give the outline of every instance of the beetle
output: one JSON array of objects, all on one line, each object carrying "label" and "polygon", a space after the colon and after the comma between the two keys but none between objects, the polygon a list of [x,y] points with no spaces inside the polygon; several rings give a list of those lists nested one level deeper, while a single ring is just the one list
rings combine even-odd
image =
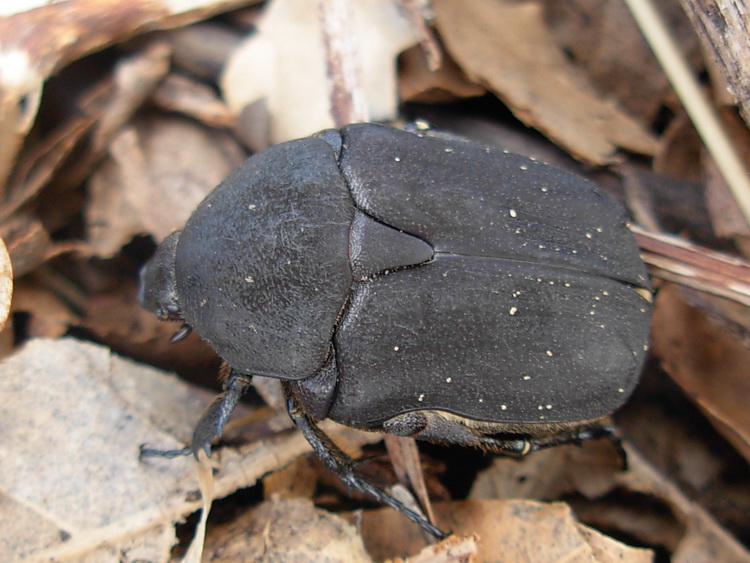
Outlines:
[{"label": "beetle", "polygon": [[283,382],[289,414],[319,455],[349,486],[366,491],[402,512],[437,537],[442,532],[355,473],[352,462],[315,424],[326,417],[351,427],[438,442],[474,446],[509,456],[607,434],[600,421],[624,403],[637,383],[647,348],[651,315],[650,285],[622,205],[591,182],[529,158],[464,140],[370,124],[354,124],[271,147],[250,157],[203,200],[182,229],[167,237],[141,272],[140,303],[163,319],[183,322],[175,340],[196,329],[228,365],[223,391],[203,415],[193,437],[192,452],[209,451],[252,376],[279,378]]}]

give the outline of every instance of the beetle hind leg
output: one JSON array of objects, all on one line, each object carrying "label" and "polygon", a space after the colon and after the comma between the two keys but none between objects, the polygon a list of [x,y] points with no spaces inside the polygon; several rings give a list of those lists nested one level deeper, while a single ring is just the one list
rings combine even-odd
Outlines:
[{"label": "beetle hind leg", "polygon": [[619,435],[615,427],[608,424],[598,424],[591,426],[571,429],[559,433],[543,436],[538,436],[519,434],[482,435],[477,445],[482,448],[495,453],[512,457],[522,457],[533,452],[552,447],[571,444],[580,446],[584,441],[595,439],[606,438],[612,441],[620,454],[624,456],[624,451],[622,447]]},{"label": "beetle hind leg", "polygon": [[301,431],[316,453],[330,470],[337,475],[345,485],[368,494],[380,502],[394,508],[435,538],[440,539],[447,537],[445,533],[428,521],[421,515],[407,507],[402,503],[387,493],[356,474],[354,470],[354,461],[332,441],[303,410],[285,385],[285,389],[287,396],[287,408],[290,416],[295,425]]}]

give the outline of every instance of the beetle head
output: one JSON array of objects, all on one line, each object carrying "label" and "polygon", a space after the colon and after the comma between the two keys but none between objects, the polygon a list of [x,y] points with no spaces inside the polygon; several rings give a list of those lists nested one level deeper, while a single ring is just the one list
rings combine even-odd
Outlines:
[{"label": "beetle head", "polygon": [[141,306],[147,310],[155,313],[160,320],[182,320],[183,317],[177,294],[175,271],[175,258],[177,245],[181,231],[176,231],[168,236],[158,247],[154,255],[144,266],[140,271],[139,302]]}]

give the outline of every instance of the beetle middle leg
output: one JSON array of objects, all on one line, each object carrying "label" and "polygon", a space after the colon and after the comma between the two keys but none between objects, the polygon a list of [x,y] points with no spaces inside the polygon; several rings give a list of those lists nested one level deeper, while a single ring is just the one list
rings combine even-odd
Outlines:
[{"label": "beetle middle leg", "polygon": [[312,418],[304,412],[288,389],[288,384],[283,385],[287,396],[287,409],[292,420],[310,444],[315,452],[330,470],[337,475],[346,486],[363,492],[373,497],[378,501],[397,510],[435,538],[442,539],[447,535],[419,514],[407,507],[401,502],[355,473],[353,460],[342,450],[320,429]]}]

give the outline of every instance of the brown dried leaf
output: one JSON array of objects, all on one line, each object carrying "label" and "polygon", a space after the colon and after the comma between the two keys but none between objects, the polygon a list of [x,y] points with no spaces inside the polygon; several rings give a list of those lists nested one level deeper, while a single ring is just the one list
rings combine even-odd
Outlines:
[{"label": "brown dried leaf", "polygon": [[735,538],[719,525],[713,517],[698,504],[691,500],[644,459],[638,451],[625,445],[630,470],[617,474],[617,482],[619,486],[657,498],[668,505],[677,519],[684,525],[684,532],[672,556],[672,561],[682,563],[714,561],[745,563],[750,562],[750,553]]},{"label": "brown dried leaf", "polygon": [[218,98],[213,89],[201,83],[179,74],[170,74],[159,86],[154,93],[152,100],[156,105],[167,111],[177,112],[196,119],[209,127],[222,128],[231,128],[234,124],[234,117],[226,105]]},{"label": "brown dried leaf", "polygon": [[111,257],[136,234],[149,233],[159,242],[174,230],[182,227],[196,206],[228,173],[242,161],[243,155],[237,144],[224,133],[208,130],[192,121],[176,117],[154,117],[138,119],[130,126],[122,129],[110,145],[111,159],[107,160],[91,178],[91,196],[86,215],[92,252],[103,257]]},{"label": "brown dried leaf", "polygon": [[26,327],[26,333],[30,338],[45,337],[59,337],[64,335],[72,325],[76,324],[78,317],[64,299],[54,293],[47,287],[42,286],[31,279],[25,278],[18,283],[13,296],[13,312],[24,312],[29,314],[29,320]]},{"label": "brown dried leaf", "polygon": [[475,0],[470,11],[465,8],[465,3],[455,0],[433,0],[437,16],[436,23],[449,51],[472,80],[484,85],[497,94],[521,120],[537,129],[580,159],[593,164],[612,163],[617,146],[643,154],[652,154],[656,148],[655,139],[643,126],[628,116],[613,103],[602,99],[593,89],[581,72],[570,64],[562,51],[552,40],[547,26],[543,22],[541,5],[537,3],[488,0]]},{"label": "brown dried leaf", "polygon": [[486,92],[485,88],[469,81],[455,62],[450,57],[443,55],[441,65],[436,71],[429,68],[421,46],[415,46],[402,53],[399,59],[399,95],[402,101],[407,101],[423,103],[441,103],[461,98],[481,96]]},{"label": "brown dried leaf", "polygon": [[13,265],[14,277],[20,277],[32,271],[51,258],[62,253],[84,248],[83,243],[73,242],[53,243],[46,229],[40,221],[32,215],[27,213],[18,213],[0,224],[0,238],[6,241],[7,247]]},{"label": "brown dried leaf", "polygon": [[[629,547],[584,526],[576,520],[568,506],[562,503],[547,504],[531,501],[472,500],[468,501],[434,504],[438,524],[458,535],[477,534],[479,548],[475,562],[532,562],[587,561],[594,562],[623,561],[644,563],[652,561],[652,553],[648,550]],[[391,510],[380,509],[363,513],[362,533],[368,552],[377,560],[414,553],[424,545],[424,540],[415,524],[403,522],[403,516]]]},{"label": "brown dried leaf", "polygon": [[[670,85],[658,62],[624,2],[603,2],[599,0],[578,0],[563,2],[556,0],[544,0],[546,19],[560,44],[574,56],[577,65],[585,69],[586,73],[599,92],[620,102],[625,109],[644,123],[653,123],[663,105],[669,105],[672,94]],[[695,55],[696,62],[700,61],[697,39],[690,23],[677,0],[661,0],[655,5],[669,24],[670,31],[678,41],[682,52]]]},{"label": "brown dried leaf", "polygon": [[367,562],[373,561],[365,550],[362,539],[353,526],[337,515],[315,508],[308,499],[273,499],[265,502],[229,524],[218,526],[212,530],[207,538],[204,553],[205,560],[220,560],[224,562],[267,561],[296,561]]},{"label": "brown dried leaf", "polygon": [[70,0],[65,2],[45,3],[31,10],[19,6],[0,19],[0,58],[2,62],[0,76],[0,193],[4,187],[17,153],[35,118],[44,82],[53,73],[67,64],[117,41],[121,41],[140,33],[190,23],[235,6],[246,4],[246,0],[200,0],[183,5],[163,0],[132,0],[126,3],[115,0]]},{"label": "brown dried leaf", "polygon": [[[750,350],[748,346],[748,332],[750,325],[746,307],[684,288],[668,284],[658,293],[654,317],[653,338],[654,354],[660,359],[664,368],[670,375],[707,415],[719,432],[723,434],[746,459],[750,461],[750,410],[746,407],[750,394],[750,380],[747,376],[747,367],[750,363]],[[744,323],[738,324],[722,313],[726,309],[735,309],[734,319],[743,319]]]},{"label": "brown dried leaf", "polygon": [[522,499],[552,500],[558,499],[569,493],[576,491],[589,498],[594,498],[604,495],[613,488],[613,474],[619,470],[623,462],[610,440],[597,440],[583,443],[580,447],[572,446],[564,446],[542,450],[520,460],[498,457],[493,460],[491,466],[478,474],[470,493],[469,499]]}]

